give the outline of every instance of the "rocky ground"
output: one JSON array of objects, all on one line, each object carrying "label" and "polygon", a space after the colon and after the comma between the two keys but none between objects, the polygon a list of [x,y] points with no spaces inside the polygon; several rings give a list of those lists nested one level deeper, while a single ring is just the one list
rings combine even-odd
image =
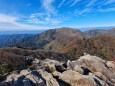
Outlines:
[{"label": "rocky ground", "polygon": [[27,69],[26,69],[19,71],[15,71],[11,73],[7,76],[6,80],[0,82],[0,86],[115,86],[115,62],[111,61],[106,61],[98,57],[87,54],[88,55],[81,56],[78,60],[74,61],[67,60],[69,61],[65,62],[60,62],[55,60],[47,59],[43,60],[39,60],[34,58],[33,63],[32,61],[32,66],[31,66]]}]

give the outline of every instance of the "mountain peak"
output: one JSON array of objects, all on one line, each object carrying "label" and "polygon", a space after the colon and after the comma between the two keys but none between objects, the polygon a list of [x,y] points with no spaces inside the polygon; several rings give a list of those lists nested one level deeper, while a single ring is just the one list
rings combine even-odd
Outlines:
[{"label": "mountain peak", "polygon": [[72,30],[73,29],[74,31],[74,28],[68,27],[60,27],[62,28],[55,28],[59,30],[61,29],[62,30]]},{"label": "mountain peak", "polygon": [[53,48],[57,48],[58,46],[58,48],[62,47],[71,41],[77,38],[78,38],[80,39],[85,37],[83,32],[80,31],[75,29],[66,27],[61,27],[63,28],[59,28],[51,29],[37,35],[33,36],[30,38],[31,37],[23,39],[18,45],[20,46],[21,45],[23,47],[30,47],[41,48],[45,48],[53,50],[51,49]]}]

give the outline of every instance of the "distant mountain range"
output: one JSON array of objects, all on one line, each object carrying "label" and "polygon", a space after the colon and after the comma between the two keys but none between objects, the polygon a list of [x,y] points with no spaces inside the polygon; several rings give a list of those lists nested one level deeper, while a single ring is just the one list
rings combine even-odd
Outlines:
[{"label": "distant mountain range", "polygon": [[11,47],[9,46],[13,45],[22,39],[26,37],[33,36],[30,34],[16,34],[12,35],[0,35],[0,48]]},{"label": "distant mountain range", "polygon": [[[18,31],[0,31],[0,35],[7,35],[20,34],[36,34],[41,33],[47,30],[20,30]],[[91,27],[81,28],[77,28],[77,29],[82,31],[82,32],[90,30],[108,30],[114,28],[115,28],[115,26],[110,26],[106,27]],[[76,29],[75,27],[74,29]]]},{"label": "distant mountain range", "polygon": [[18,42],[16,46],[25,48],[36,49],[38,48],[51,50],[55,50],[55,48],[57,49],[64,46],[65,45],[71,41],[77,38],[81,38],[80,39],[85,37],[84,33],[78,30],[77,30],[70,28],[60,28],[58,29],[54,29],[48,30],[42,33],[38,34],[34,36],[29,37],[22,39],[19,43]]},{"label": "distant mountain range", "polygon": [[85,31],[83,32],[79,30],[76,29],[63,27],[64,28],[52,29],[48,30],[38,34],[32,35],[21,34],[19,35],[1,36],[0,39],[0,46],[1,48],[8,47],[16,47],[24,49],[30,49],[34,50],[38,49],[49,50],[57,52],[66,53],[71,56],[71,60],[72,58],[74,59],[82,55],[83,55],[84,52],[93,55],[98,55],[103,58],[106,58],[111,57],[109,58],[115,57],[114,50],[115,52],[115,28],[107,30],[103,30],[99,29]]},{"label": "distant mountain range", "polygon": [[63,27],[64,28],[52,29],[48,30],[41,33],[36,31],[37,34],[31,35],[33,34],[29,35],[31,34],[22,34],[6,35],[0,35],[0,47],[3,47],[1,48],[5,47],[14,46],[16,43],[16,46],[25,48],[36,49],[38,48],[52,50],[56,50],[54,49],[59,50],[61,46],[62,47],[63,47],[70,42],[76,39],[80,39],[94,37],[103,35],[110,36],[115,36],[115,28],[107,30],[98,29],[88,30],[83,32],[79,30],[76,29]]},{"label": "distant mountain range", "polygon": [[0,31],[0,35],[7,35],[20,34],[37,34],[42,32],[46,30],[26,30],[28,31],[24,30],[22,31]]},{"label": "distant mountain range", "polygon": [[108,30],[114,28],[115,28],[115,26],[108,26],[104,27],[90,27],[78,28],[79,29],[83,31],[92,30]]},{"label": "distant mountain range", "polygon": [[98,29],[88,30],[84,32],[84,33],[90,37],[93,37],[102,35],[106,35],[113,36],[114,35],[115,37],[115,28],[107,30]]},{"label": "distant mountain range", "polygon": [[59,29],[54,29],[48,30],[44,32],[30,37],[24,38],[20,41],[18,42],[16,46],[25,48],[36,49],[38,48],[52,50],[60,50],[60,46],[61,48],[63,47],[69,43],[70,42],[74,40],[79,39],[94,37],[103,35],[110,36],[115,36],[115,29],[103,30],[98,29],[85,31],[86,32],[82,32],[79,30],[71,28],[57,28]]}]

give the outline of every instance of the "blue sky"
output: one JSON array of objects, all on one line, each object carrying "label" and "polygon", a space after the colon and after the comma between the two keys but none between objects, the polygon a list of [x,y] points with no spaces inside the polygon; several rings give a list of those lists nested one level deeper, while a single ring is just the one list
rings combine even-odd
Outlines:
[{"label": "blue sky", "polygon": [[75,28],[88,27],[95,27],[115,26],[115,0],[0,0],[0,31],[11,30],[38,30],[55,28],[62,27],[71,27]]}]

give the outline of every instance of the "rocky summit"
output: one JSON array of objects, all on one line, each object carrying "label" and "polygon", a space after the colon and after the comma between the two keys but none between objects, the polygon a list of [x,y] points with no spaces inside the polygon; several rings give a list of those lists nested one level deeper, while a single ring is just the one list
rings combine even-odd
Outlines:
[{"label": "rocky summit", "polygon": [[72,61],[69,60],[65,62],[63,61],[61,62],[54,60],[49,59],[41,60],[35,58],[31,58],[33,59],[32,65],[30,66],[26,69],[14,71],[7,75],[5,81],[4,79],[1,83],[0,81],[0,86],[115,86],[115,62],[111,61],[106,61],[96,56],[92,56],[88,54],[85,54],[85,55],[78,58],[80,59]]}]

